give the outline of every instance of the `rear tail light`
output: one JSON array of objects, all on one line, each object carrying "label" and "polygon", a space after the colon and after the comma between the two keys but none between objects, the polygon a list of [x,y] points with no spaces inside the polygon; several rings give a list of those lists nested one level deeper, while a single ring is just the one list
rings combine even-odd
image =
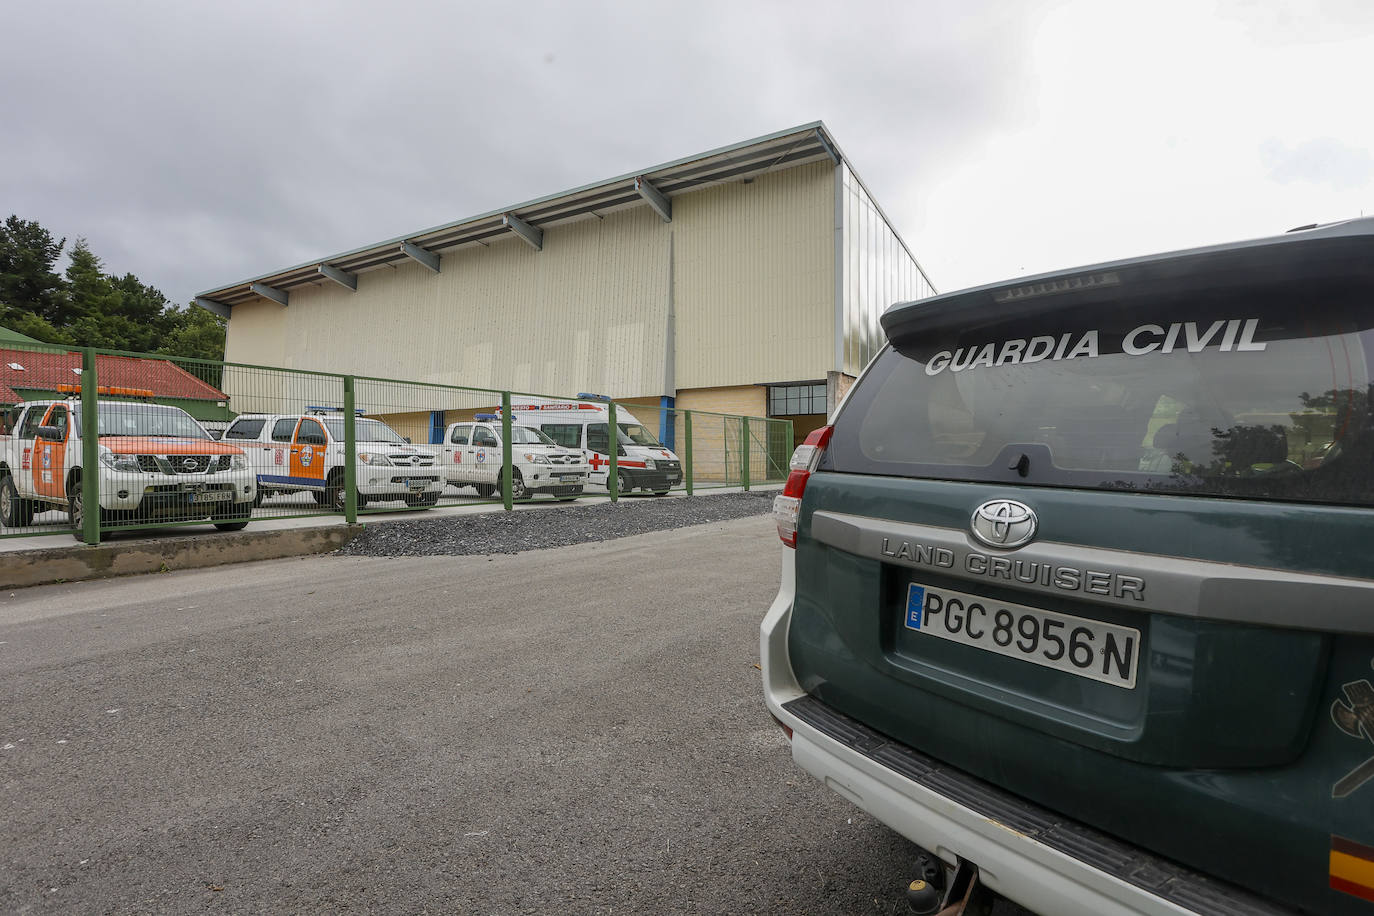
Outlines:
[{"label": "rear tail light", "polygon": [[807,481],[817,465],[827,445],[833,430],[833,426],[824,426],[809,434],[803,444],[796,448],[789,464],[789,475],[782,494],[774,498],[773,512],[780,540],[788,547],[796,548],[799,511]]}]

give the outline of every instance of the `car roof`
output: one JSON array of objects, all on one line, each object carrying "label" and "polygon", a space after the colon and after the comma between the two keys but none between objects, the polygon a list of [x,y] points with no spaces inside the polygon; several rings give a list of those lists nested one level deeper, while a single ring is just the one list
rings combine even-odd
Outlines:
[{"label": "car roof", "polygon": [[1171,251],[1047,272],[950,292],[919,300],[894,303],[879,320],[889,339],[897,328],[918,323],[923,327],[967,321],[980,310],[994,308],[1005,314],[1024,300],[1032,300],[1035,304],[1026,303],[1033,311],[1045,307],[1044,299],[1053,300],[1051,286],[1058,283],[1061,290],[1085,288],[1105,277],[1126,282],[1126,278],[1225,259],[1258,266],[1303,250],[1336,244],[1359,245],[1374,243],[1374,216],[1299,227],[1282,234],[1209,246]]}]

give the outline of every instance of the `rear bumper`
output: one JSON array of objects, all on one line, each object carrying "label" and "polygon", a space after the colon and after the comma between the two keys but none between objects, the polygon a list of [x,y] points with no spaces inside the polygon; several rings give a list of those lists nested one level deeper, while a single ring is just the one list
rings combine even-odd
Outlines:
[{"label": "rear bumper", "polygon": [[1080,916],[1125,916],[1129,914],[1279,914],[1289,912],[1036,806],[896,742],[827,707],[804,692],[793,675],[787,653],[787,635],[794,595],[795,553],[783,547],[783,584],[761,627],[761,664],[767,709],[792,731],[793,761],[830,788],[926,850],[952,864],[961,857],[978,865],[982,884],[1036,912]]}]

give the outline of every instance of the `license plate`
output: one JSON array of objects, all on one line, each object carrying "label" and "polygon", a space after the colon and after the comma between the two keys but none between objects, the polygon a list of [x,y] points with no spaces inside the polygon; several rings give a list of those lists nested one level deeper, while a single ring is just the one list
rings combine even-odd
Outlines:
[{"label": "license plate", "polygon": [[961,592],[909,584],[904,626],[926,636],[948,640],[1123,688],[1134,689],[1141,638],[1136,629],[1010,603],[996,601]]},{"label": "license plate", "polygon": [[409,479],[407,483],[409,488],[412,490],[423,490],[429,481],[422,479]]},{"label": "license plate", "polygon": [[225,490],[220,490],[216,491],[210,491],[194,492],[190,494],[188,501],[194,503],[203,503],[212,502],[229,501],[232,495],[231,491]]},{"label": "license plate", "polygon": [[558,479],[566,481],[570,480],[575,481],[582,479],[582,475],[578,473],[564,473],[562,474],[557,474]]}]

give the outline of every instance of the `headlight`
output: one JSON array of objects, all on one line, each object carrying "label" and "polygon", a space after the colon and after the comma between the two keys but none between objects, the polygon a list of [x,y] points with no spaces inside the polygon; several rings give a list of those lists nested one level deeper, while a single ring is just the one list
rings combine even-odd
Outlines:
[{"label": "headlight", "polygon": [[140,472],[137,455],[116,454],[106,449],[102,449],[99,456],[100,463],[113,470],[125,472]]},{"label": "headlight", "polygon": [[655,460],[651,458],[645,458],[645,465],[646,469],[651,470],[656,470],[656,465]]},{"label": "headlight", "polygon": [[549,460],[544,454],[530,453],[525,453],[523,457],[528,462],[535,464],[541,464],[546,465],[551,464]]},{"label": "headlight", "polygon": [[239,470],[247,468],[248,464],[246,456],[242,454],[230,455],[230,469]]},{"label": "headlight", "polygon": [[388,457],[384,455],[376,453],[359,453],[358,457],[360,462],[367,465],[378,466],[390,466],[393,464]]}]

